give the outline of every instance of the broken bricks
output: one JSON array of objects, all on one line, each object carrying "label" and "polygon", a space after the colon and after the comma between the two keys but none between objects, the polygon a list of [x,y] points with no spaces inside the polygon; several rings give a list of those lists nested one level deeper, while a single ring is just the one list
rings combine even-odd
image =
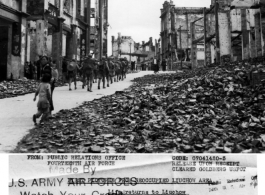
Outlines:
[{"label": "broken bricks", "polygon": [[93,152],[97,153],[102,152],[142,153],[159,152],[200,153],[204,152],[233,153],[244,153],[265,151],[265,113],[261,106],[265,100],[265,90],[264,86],[250,87],[247,82],[247,70],[243,67],[237,67],[235,71],[222,67],[197,69],[193,71],[170,74],[149,75],[141,78],[134,79],[134,84],[128,89],[124,91],[119,91],[113,95],[104,97],[84,104],[72,110],[64,110],[58,113],[45,126],[37,127],[28,136],[31,143],[20,142],[19,148],[30,148],[38,152],[38,142],[41,141],[48,151],[59,152]]}]

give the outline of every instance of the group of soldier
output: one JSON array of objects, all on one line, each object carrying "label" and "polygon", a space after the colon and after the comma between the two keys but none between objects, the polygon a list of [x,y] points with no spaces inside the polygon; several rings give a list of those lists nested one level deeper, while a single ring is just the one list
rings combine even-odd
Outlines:
[{"label": "group of soldier", "polygon": [[67,64],[67,62],[63,61],[63,74],[65,71],[65,77],[69,77],[67,78],[69,85],[69,90],[71,90],[71,84],[73,81],[76,89],[76,78],[78,73],[82,79],[83,83],[82,87],[85,88],[87,85],[87,91],[93,92],[92,91],[93,82],[94,83],[98,81],[98,89],[100,89],[101,81],[104,88],[108,87],[109,87],[110,83],[117,82],[126,78],[126,74],[129,67],[129,61],[125,58],[118,58],[103,56],[101,60],[94,59],[91,54],[81,61],[79,65],[73,60]]}]

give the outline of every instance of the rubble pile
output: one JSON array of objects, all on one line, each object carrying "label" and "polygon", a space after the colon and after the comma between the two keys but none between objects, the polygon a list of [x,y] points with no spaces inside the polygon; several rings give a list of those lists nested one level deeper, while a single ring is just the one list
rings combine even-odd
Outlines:
[{"label": "rubble pile", "polygon": [[56,114],[48,123],[37,127],[18,144],[17,152],[57,152],[62,153],[66,152],[103,153],[113,152],[132,153],[208,153],[257,153],[265,151],[265,114],[264,110],[265,94],[265,88],[261,85],[254,87],[249,86],[248,72],[247,68],[238,66],[231,68],[219,67],[200,69],[188,72],[181,72],[174,74],[167,74],[149,75],[135,79],[135,83],[128,89],[124,91],[118,91],[113,95],[89,102],[71,110],[63,110]]},{"label": "rubble pile", "polygon": [[[0,99],[15,97],[31,93],[35,93],[40,81],[32,80],[31,80],[24,78],[25,79],[21,79],[10,81],[4,81],[0,82]],[[56,86],[63,86],[65,85],[60,79],[56,84]]]}]

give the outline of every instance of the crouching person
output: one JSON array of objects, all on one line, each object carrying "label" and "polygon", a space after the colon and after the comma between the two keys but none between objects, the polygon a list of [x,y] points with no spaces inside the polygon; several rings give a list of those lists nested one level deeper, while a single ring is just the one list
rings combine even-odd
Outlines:
[{"label": "crouching person", "polygon": [[41,117],[40,124],[46,120],[49,114],[50,108],[51,91],[50,80],[50,75],[46,74],[44,74],[42,78],[42,81],[38,87],[36,92],[33,101],[36,101],[36,98],[39,94],[39,99],[37,104],[38,110],[38,112],[37,113],[33,115],[33,121],[35,125],[37,125],[36,120],[37,118]]}]

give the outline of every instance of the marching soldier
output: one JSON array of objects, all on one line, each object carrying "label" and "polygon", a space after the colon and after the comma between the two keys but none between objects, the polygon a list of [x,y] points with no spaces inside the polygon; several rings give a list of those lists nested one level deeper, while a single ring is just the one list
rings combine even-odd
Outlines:
[{"label": "marching soldier", "polygon": [[93,58],[92,60],[92,56],[93,55],[89,54],[88,58],[85,59],[83,63],[83,88],[84,88],[86,84],[87,86],[87,91],[88,91],[92,92],[92,88],[94,77],[94,72],[96,68],[96,62]]},{"label": "marching soldier", "polygon": [[73,90],[71,89],[71,85],[72,81],[74,81],[75,89],[77,89],[76,82],[76,80],[77,68],[75,59],[71,59],[73,60],[68,64],[67,69],[67,73],[69,80],[69,91]]},{"label": "marching soldier", "polygon": [[108,65],[109,71],[107,76],[108,76],[111,83],[112,84],[113,83],[113,79],[115,76],[115,69],[114,58],[113,57],[109,57],[108,60]]}]

